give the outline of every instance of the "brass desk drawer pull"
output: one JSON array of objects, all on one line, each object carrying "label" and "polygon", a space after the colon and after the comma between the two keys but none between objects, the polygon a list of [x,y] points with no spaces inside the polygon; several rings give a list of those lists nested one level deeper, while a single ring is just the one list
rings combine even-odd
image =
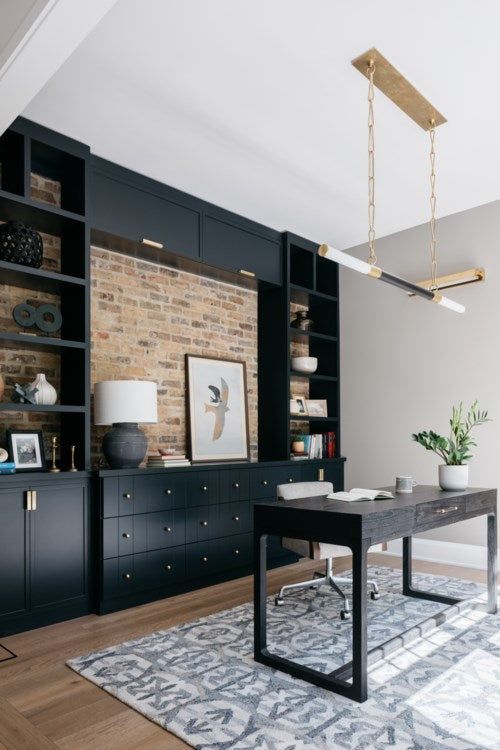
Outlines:
[{"label": "brass desk drawer pull", "polygon": [[436,513],[441,514],[445,514],[451,512],[459,510],[458,506],[451,506],[447,508],[440,508],[435,511]]}]

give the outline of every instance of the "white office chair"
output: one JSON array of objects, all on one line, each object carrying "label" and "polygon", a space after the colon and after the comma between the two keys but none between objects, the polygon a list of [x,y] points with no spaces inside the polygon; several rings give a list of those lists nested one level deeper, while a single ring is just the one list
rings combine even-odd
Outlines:
[{"label": "white office chair", "polygon": [[[350,579],[333,576],[333,558],[351,554],[351,550],[347,547],[332,544],[287,538],[282,538],[281,543],[283,547],[304,557],[308,557],[312,560],[326,560],[326,573],[315,572],[313,579],[283,586],[275,598],[275,605],[280,606],[284,604],[284,595],[286,591],[299,590],[305,588],[315,588],[327,582],[343,600],[343,608],[340,613],[343,620],[351,619],[351,611],[347,597],[338,584],[353,585]],[[300,498],[325,496],[333,492],[333,486],[330,482],[318,481],[278,485],[277,490],[278,499],[285,500]],[[379,598],[379,592],[377,584],[374,580],[368,580],[371,598],[375,600]]]}]

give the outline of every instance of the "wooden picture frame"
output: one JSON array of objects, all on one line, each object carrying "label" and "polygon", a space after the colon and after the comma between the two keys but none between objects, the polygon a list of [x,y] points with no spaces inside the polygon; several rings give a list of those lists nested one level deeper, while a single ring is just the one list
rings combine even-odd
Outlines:
[{"label": "wooden picture frame", "polygon": [[46,464],[43,439],[43,432],[40,430],[29,430],[11,429],[7,431],[7,440],[10,459],[16,464],[16,472],[46,471]]},{"label": "wooden picture frame", "polygon": [[187,392],[187,419],[191,461],[195,463],[213,462],[250,461],[249,423],[246,366],[244,361],[185,354]]},{"label": "wooden picture frame", "polygon": [[[306,403],[306,399],[304,396],[296,395],[292,394],[290,400],[290,416],[295,416],[299,417],[308,415],[308,412]],[[295,403],[298,409],[294,410],[294,405]]]}]

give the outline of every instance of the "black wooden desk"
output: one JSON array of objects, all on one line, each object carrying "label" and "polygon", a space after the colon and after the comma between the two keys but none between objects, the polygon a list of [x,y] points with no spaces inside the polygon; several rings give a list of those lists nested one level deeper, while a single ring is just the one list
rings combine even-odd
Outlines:
[{"label": "black wooden desk", "polygon": [[[367,552],[372,545],[403,537],[403,561],[402,590],[404,595],[430,600],[448,605],[445,610],[432,618],[435,625],[445,620],[450,607],[459,611],[462,600],[414,589],[412,582],[411,537],[417,533],[487,514],[487,555],[488,613],[496,613],[497,490],[469,488],[458,492],[446,492],[432,486],[419,486],[410,494],[399,494],[392,500],[365,501],[350,503],[319,498],[308,498],[259,504],[254,507],[254,659],[259,662],[360,702],[367,700],[367,668],[391,650],[408,642],[408,636],[414,637],[425,629],[426,621],[369,651],[367,647]],[[266,551],[267,534],[343,545],[352,549],[353,591],[353,638],[352,661],[328,674],[323,673],[270,653],[267,649],[266,626]]]}]

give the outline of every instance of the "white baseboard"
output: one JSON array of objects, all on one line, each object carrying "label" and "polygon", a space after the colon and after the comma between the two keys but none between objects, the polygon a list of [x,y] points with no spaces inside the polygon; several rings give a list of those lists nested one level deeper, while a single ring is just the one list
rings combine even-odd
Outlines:
[{"label": "white baseboard", "polygon": [[[486,547],[448,542],[422,538],[413,537],[412,550],[413,558],[427,561],[454,565],[462,567],[486,570],[487,556]],[[395,540],[388,543],[386,551],[380,554],[391,556],[402,556],[402,540]],[[498,550],[497,561],[497,570],[500,571],[500,550]]]}]

